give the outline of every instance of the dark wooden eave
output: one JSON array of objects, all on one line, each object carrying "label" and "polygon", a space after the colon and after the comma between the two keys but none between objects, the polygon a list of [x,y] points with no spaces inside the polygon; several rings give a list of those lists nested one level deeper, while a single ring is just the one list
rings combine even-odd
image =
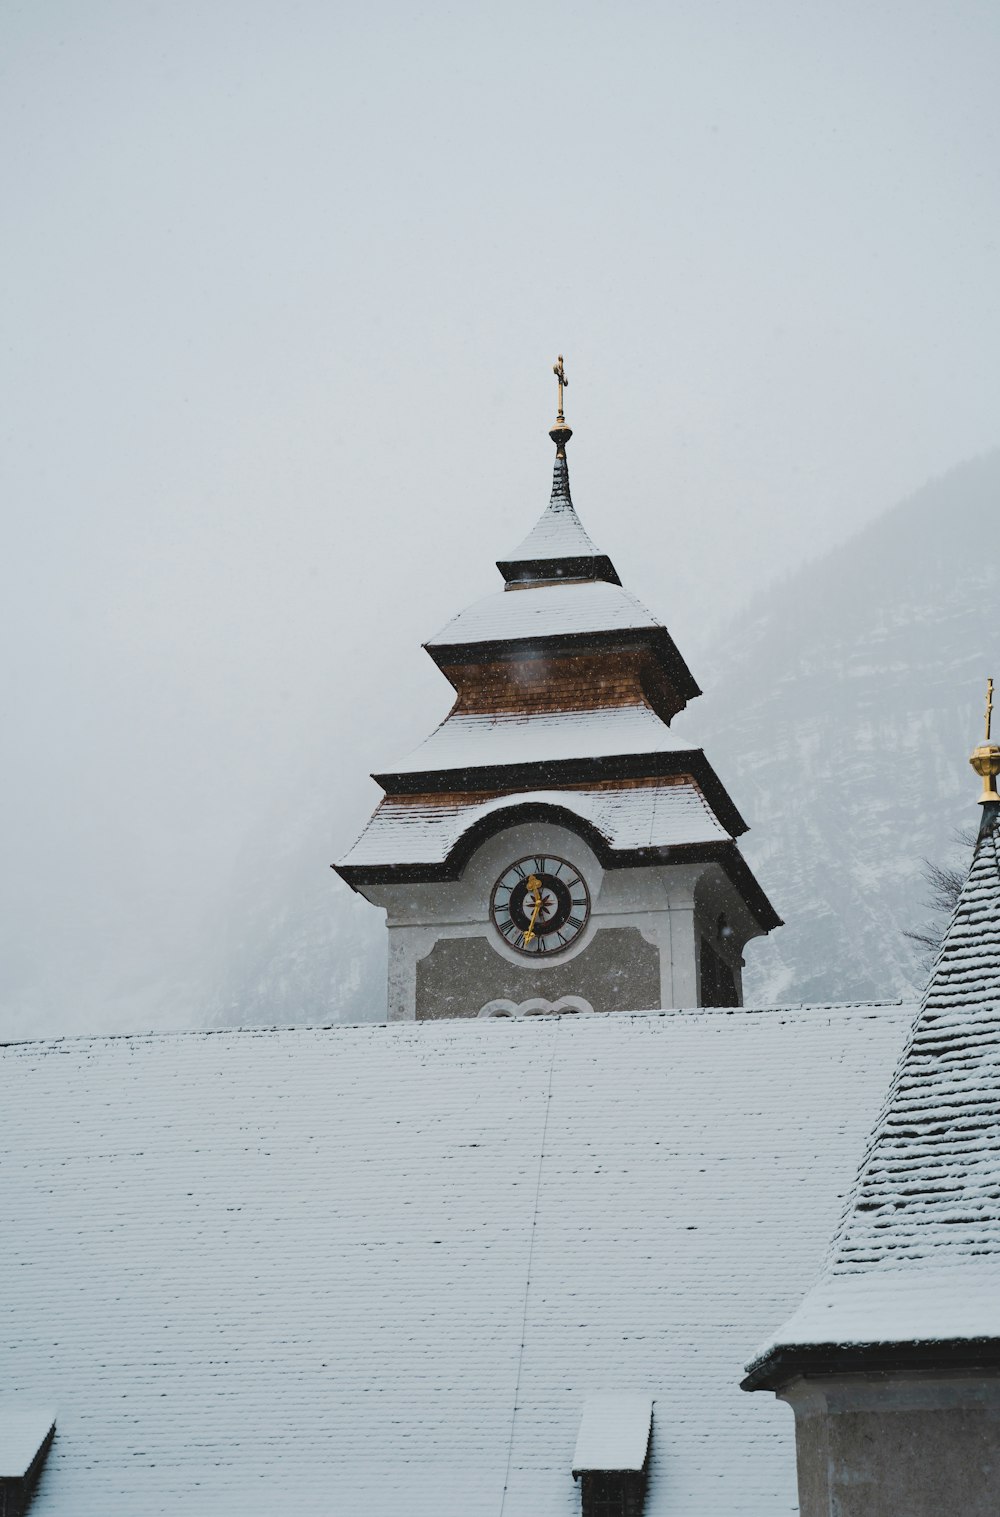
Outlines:
[{"label": "dark wooden eave", "polygon": [[741,1384],[741,1390],[752,1391],[764,1389],[778,1391],[793,1380],[804,1377],[815,1378],[853,1374],[893,1375],[949,1373],[976,1370],[1000,1370],[1000,1339],[992,1337],[979,1338],[849,1344],[818,1344],[777,1347],[752,1366]]},{"label": "dark wooden eave", "polygon": [[555,655],[610,651],[625,648],[649,648],[661,662],[684,701],[694,699],[702,693],[666,627],[652,627],[558,634],[466,643],[430,643],[422,645],[442,672],[458,665],[479,666],[493,662],[551,658]]},{"label": "dark wooden eave", "polygon": [[508,585],[557,583],[568,580],[602,581],[621,586],[621,581],[609,556],[601,554],[591,554],[574,557],[550,558],[546,559],[497,561],[497,566]]}]

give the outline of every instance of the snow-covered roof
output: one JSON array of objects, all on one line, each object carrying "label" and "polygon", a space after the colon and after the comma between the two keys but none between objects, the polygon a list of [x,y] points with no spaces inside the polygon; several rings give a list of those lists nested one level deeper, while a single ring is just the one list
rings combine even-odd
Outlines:
[{"label": "snow-covered roof", "polygon": [[515,565],[548,560],[571,560],[583,558],[598,558],[602,556],[581,524],[571,498],[567,463],[565,455],[557,455],[554,467],[552,494],[548,505],[535,526],[501,564],[509,568]]},{"label": "snow-covered roof", "polygon": [[606,1393],[590,1398],[585,1402],[572,1463],[573,1474],[598,1471],[639,1472],[644,1468],[648,1454],[652,1420],[653,1402],[649,1396],[623,1393],[610,1394]]},{"label": "snow-covered roof", "polygon": [[892,1006],[513,1019],[75,1040],[9,1046],[0,1052],[2,1374],[7,1394],[58,1406],[59,1424],[31,1517],[149,1517],[174,1510],[224,1517],[271,1509],[307,1517],[363,1511],[367,1517],[439,1517],[443,1506],[469,1516],[578,1517],[580,1496],[570,1469],[585,1400],[611,1387],[656,1398],[646,1517],[769,1517],[796,1509],[792,1422],[783,1406],[742,1396],[736,1381],[746,1347],[792,1307],[817,1267],[913,1012]]},{"label": "snow-covered roof", "polygon": [[36,1405],[26,1405],[8,1396],[0,1396],[0,1480],[22,1480],[29,1471],[55,1424],[55,1413],[49,1408],[40,1408]]},{"label": "snow-covered roof", "polygon": [[730,836],[691,779],[672,783],[663,781],[617,789],[566,788],[500,794],[483,798],[473,795],[457,803],[433,798],[388,797],[381,802],[361,836],[337,867],[427,864],[443,863],[473,826],[497,810],[542,805],[561,808],[594,826],[612,849],[625,850],[728,841]]},{"label": "snow-covered roof", "polygon": [[[811,1343],[853,1344],[1000,1336],[1000,835],[995,814],[982,836],[882,1112],[876,1124],[822,1279],[792,1318],[756,1356],[755,1365],[783,1349]],[[961,1284],[962,1301],[941,1286],[948,1281]]]},{"label": "snow-covered roof", "polygon": [[403,761],[386,771],[400,774],[509,764],[690,750],[691,744],[677,739],[663,721],[645,704],[574,711],[507,713],[460,712],[449,717]]},{"label": "snow-covered roof", "polygon": [[429,649],[474,643],[550,637],[564,635],[636,629],[656,629],[661,625],[629,592],[619,585],[603,581],[580,581],[557,584],[542,584],[501,591],[474,604],[457,615],[425,645]]},{"label": "snow-covered roof", "polygon": [[772,1353],[777,1346],[835,1345],[839,1347],[866,1345],[939,1342],[963,1339],[1000,1338],[1000,1284],[996,1270],[988,1262],[971,1260],[958,1265],[924,1264],[919,1269],[886,1267],[849,1274],[824,1274],[767,1348]]}]

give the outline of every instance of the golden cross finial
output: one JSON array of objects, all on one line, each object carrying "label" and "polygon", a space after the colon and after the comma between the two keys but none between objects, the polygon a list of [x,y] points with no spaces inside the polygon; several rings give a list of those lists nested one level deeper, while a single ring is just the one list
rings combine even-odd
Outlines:
[{"label": "golden cross finial", "polygon": [[557,378],[558,384],[558,411],[557,420],[561,423],[565,421],[563,396],[564,388],[568,387],[568,381],[565,376],[563,355],[559,354],[557,364],[553,366],[553,372]]},{"label": "golden cross finial", "polygon": [[1000,794],[997,789],[997,780],[1000,775],[1000,745],[991,743],[991,721],[993,706],[993,678],[988,678],[987,683],[985,718],[985,742],[974,749],[970,762],[974,770],[983,778],[983,792],[979,799],[981,804],[992,803],[1000,806]]},{"label": "golden cross finial", "polygon": [[993,707],[993,693],[994,683],[992,678],[988,678],[987,685],[985,716],[985,739],[988,744],[991,738],[991,719]]}]

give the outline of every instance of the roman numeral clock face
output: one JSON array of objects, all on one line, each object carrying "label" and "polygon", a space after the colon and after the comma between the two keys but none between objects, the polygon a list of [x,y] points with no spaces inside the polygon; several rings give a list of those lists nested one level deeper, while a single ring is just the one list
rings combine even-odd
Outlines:
[{"label": "roman numeral clock face", "polygon": [[590,912],[589,891],[580,873],[567,861],[551,855],[525,857],[510,865],[493,887],[490,907],[492,921],[508,945],[524,955],[538,958],[557,953],[570,946],[586,925]]}]

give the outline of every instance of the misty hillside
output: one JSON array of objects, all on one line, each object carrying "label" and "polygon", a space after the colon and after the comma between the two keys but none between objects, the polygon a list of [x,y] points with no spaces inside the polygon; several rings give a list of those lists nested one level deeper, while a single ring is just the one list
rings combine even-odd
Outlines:
[{"label": "misty hillside", "polygon": [[694,668],[706,695],[687,713],[752,829],[741,845],[787,925],[747,949],[746,999],[791,1001],[907,994],[921,985],[925,971],[919,951],[903,932],[928,923],[921,860],[957,861],[955,831],[978,823],[978,783],[967,758],[981,734],[985,678],[1000,669],[1000,573],[995,536],[1000,487],[1000,452],[955,469],[890,510],[859,535],[760,598]]},{"label": "misty hillside", "polygon": [[[383,1020],[386,1014],[387,941],[383,914],[334,875],[329,862],[346,847],[343,819],[344,799],[336,785],[307,771],[287,810],[272,819],[238,868],[232,897],[225,905],[222,979],[209,1001],[216,1024],[262,1025]],[[361,800],[354,832],[359,833],[370,808]]]},{"label": "misty hillside", "polygon": [[[746,1000],[790,1002],[910,994],[923,979],[920,951],[903,932],[928,923],[921,861],[955,859],[954,830],[979,819],[968,753],[979,736],[985,675],[1000,670],[1000,576],[993,536],[1000,491],[1000,452],[958,468],[883,515],[867,530],[761,597],[693,667],[705,692],[676,723],[703,746],[752,827],[743,848],[786,924],[768,940],[748,945]],[[215,1002],[220,1022],[364,1020],[385,1015],[385,949],[383,915],[351,892],[326,866],[368,819],[364,802],[345,831],[341,789],[329,779],[292,798],[279,850],[241,873],[240,895],[226,904],[225,970]]]}]

